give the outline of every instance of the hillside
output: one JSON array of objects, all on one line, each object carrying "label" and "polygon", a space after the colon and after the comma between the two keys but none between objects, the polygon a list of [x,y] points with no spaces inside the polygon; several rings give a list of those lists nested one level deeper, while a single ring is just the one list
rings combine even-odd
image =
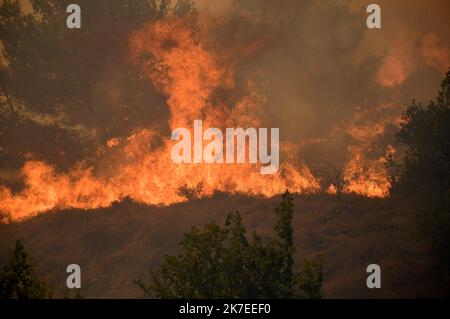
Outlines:
[{"label": "hillside", "polygon": [[[198,200],[166,207],[150,207],[126,201],[105,209],[92,211],[70,210],[45,214],[21,223],[0,224],[0,265],[8,261],[15,239],[21,239],[32,258],[40,276],[51,275],[50,281],[59,293],[64,290],[66,277],[65,268],[69,263],[78,263],[82,269],[82,293],[85,297],[100,298],[133,298],[142,296],[141,290],[131,282],[139,278],[146,278],[150,269],[158,265],[165,254],[176,254],[181,236],[194,225],[200,226],[211,221],[223,222],[227,212],[236,210],[241,213],[248,228],[266,235],[271,235],[275,220],[273,210],[280,198],[259,198],[219,195],[213,198]],[[429,257],[426,246],[417,242],[411,217],[413,213],[404,199],[371,199],[354,196],[345,196],[339,201],[328,195],[299,195],[295,197],[295,212],[294,223],[297,267],[301,258],[321,255],[326,261],[323,292],[325,298],[348,298],[363,297],[392,298],[431,297],[443,292],[445,285],[434,278],[433,263]],[[365,268],[372,263],[378,263],[382,269],[382,289],[371,291],[365,285],[366,277]]]}]

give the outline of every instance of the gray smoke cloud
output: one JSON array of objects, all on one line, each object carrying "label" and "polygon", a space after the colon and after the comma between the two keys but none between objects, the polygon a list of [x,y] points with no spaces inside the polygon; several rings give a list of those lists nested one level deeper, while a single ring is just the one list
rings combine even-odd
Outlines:
[{"label": "gray smoke cloud", "polygon": [[[269,126],[281,128],[281,138],[304,146],[302,156],[312,164],[331,158],[338,162],[345,162],[350,144],[361,143],[344,128],[352,124],[368,130],[378,122],[382,122],[384,132],[369,142],[369,137],[363,142],[372,144],[372,149],[379,149],[366,156],[378,157],[393,140],[395,126],[402,112],[414,98],[420,101],[427,102],[435,96],[440,83],[450,63],[449,48],[450,31],[448,25],[449,2],[437,0],[430,4],[423,1],[379,1],[382,11],[382,29],[370,31],[366,26],[366,7],[370,2],[361,0],[351,1],[263,1],[237,1],[197,1],[201,12],[217,16],[226,21],[218,33],[218,40],[225,48],[262,43],[237,69],[242,74],[256,73],[268,100],[263,109]],[[236,50],[236,55],[243,55],[242,50]]]}]

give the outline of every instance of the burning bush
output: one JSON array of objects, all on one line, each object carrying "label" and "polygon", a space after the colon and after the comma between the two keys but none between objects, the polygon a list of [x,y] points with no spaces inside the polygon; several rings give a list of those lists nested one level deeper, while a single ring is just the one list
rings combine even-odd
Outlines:
[{"label": "burning bush", "polygon": [[192,187],[186,184],[183,184],[183,185],[179,187],[177,194],[181,197],[182,197],[188,200],[192,200],[200,198],[203,188],[203,183],[198,183],[197,185],[193,186]]}]

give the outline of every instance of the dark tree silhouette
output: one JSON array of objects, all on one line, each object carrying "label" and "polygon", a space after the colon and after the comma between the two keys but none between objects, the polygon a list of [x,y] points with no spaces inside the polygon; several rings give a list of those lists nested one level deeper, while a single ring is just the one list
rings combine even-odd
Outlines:
[{"label": "dark tree silhouette", "polygon": [[126,63],[129,52],[129,37],[137,28],[168,15],[187,14],[193,10],[191,0],[123,0],[119,1],[101,0],[80,0],[76,2],[81,8],[82,26],[79,30],[66,28],[66,7],[74,1],[64,0],[32,0],[32,12],[22,12],[19,0],[5,0],[0,2],[0,163],[4,167],[19,168],[22,164],[24,150],[64,167],[71,167],[75,161],[84,158],[111,137],[127,135],[136,126],[157,126],[166,113],[164,96],[153,89],[150,81],[141,75],[139,69]]},{"label": "dark tree silhouette", "polygon": [[341,168],[333,167],[332,170],[331,177],[329,178],[329,182],[335,187],[336,191],[336,195],[337,199],[340,199],[344,190],[346,186],[346,182],[344,176],[344,170]]},{"label": "dark tree silhouette", "polygon": [[293,208],[292,197],[287,191],[279,205],[275,210],[278,220],[275,229],[278,235],[279,239],[263,239],[254,232],[251,240],[247,239],[246,230],[238,212],[228,214],[223,228],[215,223],[208,224],[201,230],[194,227],[185,236],[181,243],[181,253],[176,256],[166,256],[164,263],[156,270],[151,272],[151,280],[149,284],[145,284],[142,280],[135,281],[144,291],[145,295],[149,297],[166,298],[288,298],[295,297],[318,298],[322,297],[320,292],[322,281],[322,261],[314,262],[305,262],[302,272],[298,274],[293,272],[294,265],[293,256],[293,231],[292,226]]},{"label": "dark tree silhouette", "polygon": [[397,135],[397,142],[406,149],[400,163],[396,163],[394,158],[390,161],[394,170],[392,177],[393,193],[404,193],[409,194],[412,202],[417,208],[417,217],[420,228],[439,258],[443,261],[447,272],[450,268],[450,251],[447,246],[450,241],[450,70],[446,75],[436,100],[431,102],[425,107],[413,101],[412,105],[408,107],[403,116],[400,130]]},{"label": "dark tree silhouette", "polygon": [[194,200],[200,198],[202,190],[203,190],[203,183],[199,183],[195,186],[190,187],[189,185],[185,184],[179,187],[177,194],[181,197],[185,198],[188,200]]},{"label": "dark tree silhouette", "polygon": [[44,281],[39,280],[34,271],[31,259],[25,251],[23,244],[19,241],[17,241],[11,258],[8,264],[4,267],[3,271],[0,275],[0,299],[36,299],[51,298],[52,295],[52,291]]},{"label": "dark tree silhouette", "polygon": [[447,192],[450,185],[450,147],[449,143],[450,139],[450,70],[441,86],[438,96],[435,101],[432,101],[425,107],[413,101],[412,105],[407,108],[403,115],[400,131],[396,134],[397,142],[401,145],[407,146],[406,152],[402,159],[402,163],[396,166],[394,178],[394,190],[418,192],[426,192],[432,188],[435,193]]}]

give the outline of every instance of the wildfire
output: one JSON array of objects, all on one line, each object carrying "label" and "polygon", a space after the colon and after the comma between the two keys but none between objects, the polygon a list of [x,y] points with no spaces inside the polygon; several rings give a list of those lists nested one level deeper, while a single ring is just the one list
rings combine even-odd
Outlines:
[{"label": "wildfire", "polygon": [[[353,193],[369,197],[388,197],[391,184],[388,175],[386,163],[389,156],[395,153],[395,148],[391,145],[387,145],[384,149],[384,153],[369,158],[367,154],[380,150],[380,145],[373,145],[372,143],[383,137],[385,133],[386,126],[390,124],[398,127],[400,119],[396,116],[385,114],[392,105],[381,105],[371,112],[380,112],[384,115],[377,116],[377,120],[368,120],[368,113],[356,112],[351,122],[342,130],[351,137],[354,143],[348,146],[348,160],[343,168],[341,180],[342,192],[347,193]],[[336,194],[337,190],[336,185],[332,184],[328,187],[327,192],[331,194]]]},{"label": "wildfire", "polygon": [[363,155],[363,149],[358,147],[350,148],[351,160],[346,164],[344,172],[344,179],[346,186],[345,191],[349,193],[354,193],[370,197],[384,197],[389,194],[390,182],[386,170],[386,159],[388,155],[394,152],[393,146],[389,145],[386,150],[386,154],[374,160],[368,160]]},{"label": "wildfire", "polygon": [[[175,164],[171,157],[171,149],[174,143],[169,135],[149,128],[137,129],[128,136],[108,139],[94,168],[81,162],[67,172],[60,172],[48,163],[29,159],[20,171],[25,185],[20,192],[14,193],[8,188],[0,185],[0,212],[7,214],[9,220],[18,221],[55,209],[77,208],[86,210],[110,206],[114,202],[128,197],[137,202],[153,205],[168,205],[188,200],[180,191],[180,187],[195,190],[197,197],[211,196],[216,192],[269,197],[279,194],[287,188],[296,193],[313,193],[321,191],[321,182],[300,159],[301,140],[298,144],[280,143],[280,169],[275,175],[261,175],[258,164],[209,164],[205,163]],[[190,128],[194,120],[202,119],[204,127],[260,127],[264,121],[262,109],[268,100],[256,82],[249,78],[237,84],[234,68],[236,64],[230,60],[231,53],[220,53],[203,38],[208,31],[197,32],[196,27],[189,18],[170,17],[145,26],[130,36],[128,61],[133,68],[138,68],[167,99],[170,116],[168,123],[172,130],[178,127]],[[344,187],[343,192],[354,193],[370,197],[383,197],[388,195],[390,186],[384,164],[388,153],[394,150],[388,147],[385,154],[374,160],[364,157],[369,147],[366,142],[378,137],[384,133],[384,124],[376,123],[369,127],[349,125],[347,130],[359,144],[348,147],[349,159],[343,169]],[[383,72],[390,77],[395,68],[391,67],[392,61],[388,59]],[[336,192],[335,185],[329,185],[326,191],[330,193]],[[220,98],[218,92],[227,92],[227,98]]]},{"label": "wildfire", "polygon": [[[149,129],[139,129],[126,139],[115,138],[107,141],[107,151],[115,155],[102,160],[101,167],[112,167],[109,171],[100,173],[91,167],[85,167],[82,162],[68,172],[60,173],[52,166],[43,162],[29,160],[22,169],[25,187],[20,193],[14,194],[6,187],[0,188],[0,211],[6,212],[11,220],[21,220],[54,209],[76,208],[91,209],[110,206],[112,202],[128,197],[136,201],[151,205],[167,205],[187,200],[179,192],[181,184],[191,188],[200,187],[198,196],[209,196],[216,192],[238,193],[256,196],[272,196],[282,192],[287,188],[294,192],[302,193],[319,191],[319,181],[304,164],[284,161],[276,175],[261,175],[255,164],[174,164],[170,156],[172,144],[170,137]],[[228,105],[224,102],[213,102],[213,94],[217,89],[236,90],[232,66],[225,63],[211,50],[206,49],[187,21],[180,18],[169,18],[147,26],[130,37],[130,61],[143,72],[166,97],[171,116],[169,124],[171,128],[182,126],[189,127],[194,119],[200,118],[209,125],[224,127],[232,123],[244,127],[251,125],[256,126],[261,123],[258,113],[265,100],[264,95],[256,90],[256,86],[250,79],[233,105]],[[290,150],[288,146],[281,144],[281,157],[288,157]]]}]

